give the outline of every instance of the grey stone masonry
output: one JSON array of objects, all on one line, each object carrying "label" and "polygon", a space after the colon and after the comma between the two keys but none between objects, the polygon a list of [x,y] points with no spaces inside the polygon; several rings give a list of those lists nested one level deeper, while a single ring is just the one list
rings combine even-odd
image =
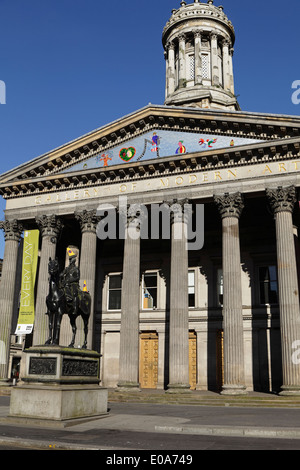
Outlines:
[{"label": "grey stone masonry", "polygon": [[223,320],[224,342],[224,382],[221,394],[231,395],[242,394],[246,393],[244,366],[244,349],[243,326],[242,303],[241,269],[240,252],[239,229],[239,218],[242,212],[244,205],[241,193],[227,194],[220,196],[215,196],[214,200],[217,205],[220,214],[222,218],[222,256],[223,278]]},{"label": "grey stone masonry", "polygon": [[122,311],[121,316],[120,347],[119,374],[118,388],[122,389],[139,390],[139,306],[140,300],[139,296],[140,274],[140,228],[138,218],[132,217],[128,217],[125,236],[124,246],[123,269],[121,307]]},{"label": "grey stone masonry", "polygon": [[189,334],[188,311],[188,250],[186,234],[186,221],[183,212],[183,207],[187,200],[175,200],[167,204],[175,209],[171,216],[171,255],[170,278],[170,309],[169,332],[169,378],[168,391],[173,392],[186,391],[190,389],[189,378]]},{"label": "grey stone masonry", "polygon": [[1,281],[0,286],[0,361],[0,381],[2,380],[6,381],[8,373],[8,368],[10,348],[10,339],[12,323],[15,289],[15,284],[19,243],[23,229],[23,225],[16,220],[8,221],[10,220],[0,221],[0,228],[4,231],[5,243],[5,247]]},{"label": "grey stone masonry", "polygon": [[[80,258],[80,265],[81,287],[83,289],[83,282],[86,281],[87,287],[92,299],[90,320],[89,321],[89,329],[87,343],[87,348],[92,350],[93,346],[94,316],[95,279],[96,275],[96,261],[97,237],[96,230],[98,222],[100,218],[96,216],[96,210],[89,211],[85,210],[81,212],[75,212],[75,216],[80,224],[82,235]],[[78,326],[77,335],[77,339],[82,345],[84,338],[83,323],[81,319],[80,327]]]},{"label": "grey stone masonry", "polygon": [[62,227],[62,222],[56,215],[42,215],[36,217],[36,222],[41,232],[42,237],[42,241],[39,272],[35,316],[35,322],[33,340],[33,345],[42,345],[45,343],[48,330],[48,318],[46,314],[46,299],[49,290],[48,269],[49,258],[54,259],[56,254],[57,239]]},{"label": "grey stone masonry", "polygon": [[266,190],[267,197],[274,214],[276,226],[277,259],[278,279],[278,288],[280,312],[281,345],[282,355],[282,367],[283,383],[280,394],[287,395],[300,394],[300,365],[293,355],[297,347],[300,343],[300,322],[299,297],[296,258],[293,230],[292,212],[296,201],[296,191],[294,186],[290,186],[285,188],[281,187]]}]

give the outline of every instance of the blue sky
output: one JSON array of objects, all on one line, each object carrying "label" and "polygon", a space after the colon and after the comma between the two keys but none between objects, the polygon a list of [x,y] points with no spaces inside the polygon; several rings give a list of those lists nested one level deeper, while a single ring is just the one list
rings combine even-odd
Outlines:
[{"label": "blue sky", "polygon": [[[0,0],[1,27],[0,32],[0,79],[6,83],[6,105],[0,105],[0,174],[10,169],[97,128],[145,106],[150,102],[154,104],[164,104],[165,64],[161,41],[162,29],[171,15],[171,9],[180,7],[180,0],[116,0],[112,1],[84,0]],[[293,81],[300,80],[299,47],[299,29],[300,7],[299,0],[290,0],[284,3],[279,0],[223,0],[219,2],[214,1],[216,5],[223,4],[225,12],[234,24],[236,35],[234,60],[235,88],[242,110],[281,114],[300,115],[300,105],[293,104],[291,100]],[[3,257],[3,233],[0,237],[0,257]],[[5,205],[2,199],[0,203],[1,219]]]}]

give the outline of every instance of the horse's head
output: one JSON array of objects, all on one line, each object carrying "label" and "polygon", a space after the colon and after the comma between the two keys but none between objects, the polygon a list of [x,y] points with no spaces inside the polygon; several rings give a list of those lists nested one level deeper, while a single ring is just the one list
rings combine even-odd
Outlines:
[{"label": "horse's head", "polygon": [[59,264],[57,259],[52,260],[50,257],[49,261],[48,268],[49,275],[56,275],[59,271]]}]

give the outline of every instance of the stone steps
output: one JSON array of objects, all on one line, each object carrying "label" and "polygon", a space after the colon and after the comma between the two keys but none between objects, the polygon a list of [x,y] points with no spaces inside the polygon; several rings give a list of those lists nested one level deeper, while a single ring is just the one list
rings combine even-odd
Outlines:
[{"label": "stone steps", "polygon": [[162,391],[158,392],[157,391],[149,392],[145,391],[137,392],[122,392],[114,390],[109,390],[108,399],[109,402],[147,403],[160,404],[170,404],[204,406],[225,406],[248,407],[264,407],[295,408],[300,408],[300,397],[282,397],[274,395],[261,394],[258,396],[254,395],[236,396],[207,395],[203,393],[192,392],[187,394],[185,393],[181,393],[173,394]]}]

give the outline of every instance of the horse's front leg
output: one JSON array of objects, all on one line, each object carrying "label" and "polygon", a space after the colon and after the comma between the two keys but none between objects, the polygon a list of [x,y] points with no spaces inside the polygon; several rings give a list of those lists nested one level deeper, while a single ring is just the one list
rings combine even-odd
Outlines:
[{"label": "horse's front leg", "polygon": [[59,345],[60,334],[60,330],[62,318],[63,316],[63,312],[60,311],[62,310],[59,310],[56,315],[55,329],[54,333],[53,344],[58,345]]},{"label": "horse's front leg", "polygon": [[84,342],[82,348],[83,349],[87,349],[87,343],[88,327],[88,323],[89,319],[87,318],[83,318],[84,324],[84,337],[85,335]]},{"label": "horse's front leg", "polygon": [[74,347],[76,335],[77,330],[76,323],[76,319],[75,315],[70,314],[69,317],[73,335],[72,336],[72,340],[69,346],[70,347]]},{"label": "horse's front leg", "polygon": [[50,345],[52,343],[53,335],[53,322],[54,314],[48,310],[46,314],[47,314],[49,319],[48,324],[49,322],[49,336],[46,342],[45,341],[45,345]]}]

